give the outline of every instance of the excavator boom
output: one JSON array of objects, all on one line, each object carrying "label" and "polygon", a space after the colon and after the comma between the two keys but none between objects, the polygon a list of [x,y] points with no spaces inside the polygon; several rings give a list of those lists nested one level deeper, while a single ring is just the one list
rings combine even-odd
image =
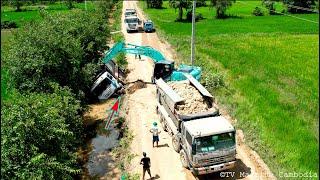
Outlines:
[{"label": "excavator boom", "polygon": [[103,58],[103,62],[106,63],[107,63],[113,59],[117,54],[123,52],[129,54],[134,54],[147,56],[151,58],[155,63],[160,61],[165,60],[165,57],[158,51],[149,46],[140,46],[132,44],[125,44],[125,43],[121,41],[117,43],[112,47],[112,48],[105,53],[105,57]]}]

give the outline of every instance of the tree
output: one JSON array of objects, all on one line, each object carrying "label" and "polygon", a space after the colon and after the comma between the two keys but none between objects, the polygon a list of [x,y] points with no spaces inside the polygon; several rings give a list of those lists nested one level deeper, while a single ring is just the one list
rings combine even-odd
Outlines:
[{"label": "tree", "polygon": [[183,13],[183,9],[187,10],[186,11],[190,8],[192,3],[191,2],[190,0],[169,0],[169,4],[171,8],[172,7],[179,10],[178,16],[176,20],[177,21],[182,21]]},{"label": "tree", "polygon": [[161,0],[146,0],[147,6],[147,8],[161,8],[163,3],[163,1]]},{"label": "tree", "polygon": [[206,1],[207,0],[197,0],[196,3],[196,7],[206,7],[207,6]]},{"label": "tree", "polygon": [[268,10],[270,15],[274,15],[277,14],[275,10],[275,2],[270,0],[263,0],[263,5],[265,5],[265,6]]},{"label": "tree", "polygon": [[232,6],[232,3],[236,1],[234,0],[211,0],[211,6],[215,7],[216,9],[216,17],[219,18],[225,18],[226,16],[226,11],[228,7]]},{"label": "tree", "polygon": [[288,9],[288,12],[293,13],[311,13],[310,9],[314,9],[312,8],[316,5],[316,1],[314,0],[283,0],[284,4],[286,4]]},{"label": "tree", "polygon": [[79,112],[81,109],[79,101],[75,99],[69,88],[60,88],[56,85],[52,84],[54,92],[50,94],[40,93],[30,93],[22,94],[17,92],[13,92],[15,97],[14,101],[6,101],[1,104],[1,179],[72,179],[73,175],[78,174],[80,169],[76,162],[77,158],[75,153],[77,147],[81,144],[82,132],[82,121]]},{"label": "tree", "polygon": [[26,25],[14,35],[13,41],[6,59],[8,63],[10,77],[18,90],[36,92],[51,92],[50,83],[54,82],[62,86],[68,86],[77,96],[82,98],[83,102],[90,91],[90,87],[94,77],[94,69],[98,70],[99,66],[100,57],[97,51],[104,51],[106,48],[106,41],[109,36],[108,25],[100,12],[94,13],[77,10],[64,15],[60,14],[52,15],[44,13],[44,20],[37,22],[32,22]]},{"label": "tree", "polygon": [[24,1],[22,0],[11,0],[10,3],[10,4],[16,8],[16,10],[14,11],[18,12],[22,11],[21,7],[22,7]]},{"label": "tree", "polygon": [[73,1],[74,0],[68,0],[65,2],[68,8],[69,9],[70,9],[74,8]]}]

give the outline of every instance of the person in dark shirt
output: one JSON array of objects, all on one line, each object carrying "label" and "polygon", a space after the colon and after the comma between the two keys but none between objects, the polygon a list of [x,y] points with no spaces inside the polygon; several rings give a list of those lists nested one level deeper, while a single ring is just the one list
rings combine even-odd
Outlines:
[{"label": "person in dark shirt", "polygon": [[143,156],[145,156],[141,159],[140,164],[143,165],[143,180],[144,180],[145,176],[145,172],[147,171],[150,177],[151,178],[152,178],[150,170],[151,162],[149,157],[147,157],[145,152],[143,152]]}]

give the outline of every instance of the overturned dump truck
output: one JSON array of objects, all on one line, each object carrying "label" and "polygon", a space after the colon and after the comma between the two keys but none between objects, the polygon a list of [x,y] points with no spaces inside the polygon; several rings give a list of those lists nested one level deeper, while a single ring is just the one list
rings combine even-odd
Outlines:
[{"label": "overturned dump truck", "polygon": [[218,171],[229,169],[234,167],[236,160],[236,152],[235,129],[224,117],[220,116],[219,111],[213,102],[213,96],[194,78],[190,75],[186,74],[187,80],[181,81],[169,82],[167,83],[161,79],[156,80],[157,90],[157,111],[160,117],[160,121],[163,128],[166,131],[172,136],[172,142],[174,150],[180,154],[181,161],[183,166],[190,169],[196,175],[206,174]]}]

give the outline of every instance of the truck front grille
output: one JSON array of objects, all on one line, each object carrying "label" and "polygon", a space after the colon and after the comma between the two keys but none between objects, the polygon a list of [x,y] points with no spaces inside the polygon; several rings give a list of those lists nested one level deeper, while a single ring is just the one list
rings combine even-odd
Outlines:
[{"label": "truck front grille", "polygon": [[206,165],[206,166],[218,164],[224,163],[234,158],[234,155],[232,154],[230,155],[229,155],[217,157],[212,158],[208,159],[199,160],[199,163],[202,164]]}]

